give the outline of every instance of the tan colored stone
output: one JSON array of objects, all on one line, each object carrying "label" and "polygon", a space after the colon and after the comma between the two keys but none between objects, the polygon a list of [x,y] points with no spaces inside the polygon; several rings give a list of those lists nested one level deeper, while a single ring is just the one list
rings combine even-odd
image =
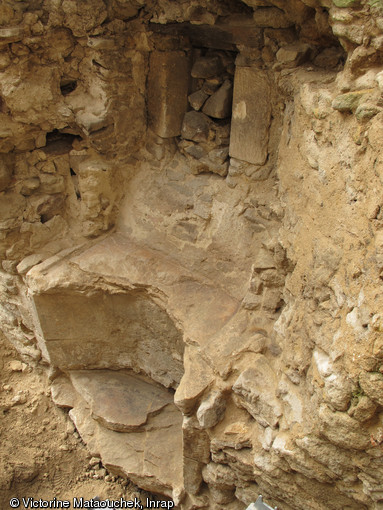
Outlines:
[{"label": "tan colored stone", "polygon": [[189,61],[187,55],[183,52],[176,51],[170,52],[163,52],[155,51],[151,53],[150,62],[150,67],[148,81],[148,100],[149,122],[151,129],[158,135],[164,138],[178,136],[181,132],[181,127],[184,115],[187,109],[187,101],[189,76]]},{"label": "tan colored stone", "polygon": [[284,12],[280,9],[273,7],[258,7],[254,12],[254,20],[257,27],[287,28],[293,24],[292,21],[287,18]]},{"label": "tan colored stone", "polygon": [[269,128],[271,111],[270,104],[269,83],[266,72],[250,68],[237,68],[234,81],[233,109],[232,118],[230,140],[230,156],[253,164],[262,165],[266,162],[268,151]]},{"label": "tan colored stone", "polygon": [[233,386],[233,391],[237,396],[236,401],[239,406],[244,407],[263,427],[270,426],[275,429],[282,415],[283,409],[276,395],[276,386],[275,375],[266,358],[261,355],[256,361],[251,368],[246,369],[238,378]]},{"label": "tan colored stone", "polygon": [[148,423],[144,431],[125,433],[113,431],[105,428],[92,418],[83,404],[79,404],[69,412],[78,431],[88,445],[93,456],[100,456],[103,464],[110,472],[116,475],[125,476],[146,490],[163,494],[172,497],[172,491],[183,486],[182,461],[182,455],[181,416],[178,410],[173,406],[165,409]]},{"label": "tan colored stone", "polygon": [[52,381],[51,388],[51,393],[52,399],[57,406],[64,408],[74,408],[78,400],[78,396],[69,378],[64,375],[60,375]]},{"label": "tan colored stone", "polygon": [[232,95],[232,84],[229,80],[225,80],[222,86],[213,94],[212,94],[203,107],[202,111],[207,115],[214,118],[223,119],[228,117],[231,115]]},{"label": "tan colored stone", "polygon": [[89,404],[93,417],[108,429],[121,432],[125,432],[139,428],[146,423],[149,417],[158,414],[162,408],[173,402],[173,395],[164,388],[158,387],[143,379],[128,373],[99,370],[85,371],[70,371],[70,377],[75,389],[84,399]]}]

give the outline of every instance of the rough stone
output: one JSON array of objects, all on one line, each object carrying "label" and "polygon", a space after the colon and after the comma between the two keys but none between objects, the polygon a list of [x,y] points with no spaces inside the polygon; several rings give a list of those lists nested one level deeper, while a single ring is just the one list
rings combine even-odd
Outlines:
[{"label": "rough stone", "polygon": [[280,28],[286,28],[293,25],[292,21],[288,19],[288,18],[282,10],[275,7],[258,7],[254,12],[254,20],[257,27],[265,27]]},{"label": "rough stone", "polygon": [[226,403],[224,397],[218,392],[212,392],[207,399],[203,400],[198,409],[196,414],[199,424],[203,428],[211,428],[221,421],[225,412],[226,407]]},{"label": "rough stone", "polygon": [[199,57],[194,63],[191,72],[191,76],[194,78],[201,78],[205,79],[212,78],[220,74],[224,71],[224,67],[222,61],[219,56],[209,56],[205,57]]},{"label": "rough stone", "polygon": [[351,92],[337,96],[333,101],[332,106],[335,110],[342,112],[351,112],[356,110],[360,102],[366,98],[372,90],[361,90],[359,91]]},{"label": "rough stone", "polygon": [[233,386],[233,392],[238,395],[237,404],[243,407],[264,427],[270,426],[274,428],[278,425],[278,421],[282,415],[282,407],[276,395],[276,389],[275,376],[265,357],[259,357],[255,362],[252,368],[246,369],[237,379]]},{"label": "rough stone", "polygon": [[213,94],[209,98],[204,105],[202,110],[204,114],[214,118],[223,119],[228,117],[231,115],[232,95],[232,85],[230,80],[225,80],[222,86]]},{"label": "rough stone", "polygon": [[370,399],[380,405],[383,405],[383,373],[372,373],[362,372],[359,378],[360,385],[363,390]]},{"label": "rough stone", "polygon": [[208,99],[209,95],[202,90],[199,90],[195,92],[188,96],[188,99],[190,104],[194,110],[199,111],[202,107],[207,99]]},{"label": "rough stone", "polygon": [[12,175],[12,168],[10,164],[9,160],[10,159],[3,156],[0,160],[0,192],[5,190],[9,185],[11,183]]},{"label": "rough stone", "polygon": [[302,64],[308,56],[310,51],[310,46],[307,44],[294,44],[290,45],[286,45],[279,49],[276,55],[278,62],[284,65],[295,66]]},{"label": "rough stone", "polygon": [[188,140],[192,140],[196,142],[200,142],[207,141],[209,135],[211,123],[210,118],[201,112],[191,111],[186,113],[183,120],[181,133],[182,137]]},{"label": "rough stone", "polygon": [[70,377],[73,385],[76,390],[86,401],[89,405],[94,418],[110,430],[125,432],[139,428],[146,423],[149,417],[159,413],[165,406],[173,402],[173,395],[164,388],[157,387],[145,380],[131,374],[119,372],[93,370],[91,371],[70,371]]}]

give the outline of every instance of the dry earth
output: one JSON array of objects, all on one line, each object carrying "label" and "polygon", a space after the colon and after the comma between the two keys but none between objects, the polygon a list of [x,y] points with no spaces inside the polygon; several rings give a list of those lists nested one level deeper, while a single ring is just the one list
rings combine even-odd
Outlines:
[{"label": "dry earth", "polygon": [[89,453],[65,412],[52,403],[47,383],[48,373],[40,366],[32,368],[21,362],[15,349],[0,334],[0,509],[9,508],[9,500],[13,497],[21,498],[26,497],[49,500],[53,498],[71,500],[75,497],[88,500],[97,496],[102,500],[108,499],[113,500],[122,497],[127,500],[138,498],[143,502],[151,496],[124,479],[110,476],[99,464],[94,465],[95,459],[90,457]]}]

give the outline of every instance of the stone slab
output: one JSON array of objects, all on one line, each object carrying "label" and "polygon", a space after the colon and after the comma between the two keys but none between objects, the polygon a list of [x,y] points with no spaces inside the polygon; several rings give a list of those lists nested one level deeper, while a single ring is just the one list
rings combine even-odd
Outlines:
[{"label": "stone slab", "polygon": [[183,485],[182,450],[182,415],[174,405],[167,406],[159,415],[151,418],[143,431],[126,433],[113,431],[104,427],[98,422],[92,418],[91,413],[83,401],[73,409],[69,413],[77,429],[93,456],[100,456],[103,464],[111,473],[129,478],[132,482],[146,490],[172,497],[174,489],[180,489]]},{"label": "stone slab", "polygon": [[81,394],[89,405],[95,419],[109,429],[122,432],[139,428],[147,422],[148,417],[156,414],[167,405],[173,402],[173,396],[171,392],[145,380],[139,376],[117,371],[105,370],[70,371],[71,380],[77,392]]},{"label": "stone slab", "polygon": [[185,52],[181,51],[169,51],[165,52],[157,51],[152,51],[150,59],[150,67],[148,79],[148,102],[149,124],[152,130],[158,135],[164,138],[174,137],[180,135],[182,122],[184,115],[187,110],[189,77],[189,59]]},{"label": "stone slab", "polygon": [[230,156],[249,163],[258,165],[262,165],[266,162],[268,151],[269,130],[271,115],[271,110],[270,87],[268,77],[266,72],[251,68],[243,67],[236,67],[234,83],[233,104],[230,143]]}]

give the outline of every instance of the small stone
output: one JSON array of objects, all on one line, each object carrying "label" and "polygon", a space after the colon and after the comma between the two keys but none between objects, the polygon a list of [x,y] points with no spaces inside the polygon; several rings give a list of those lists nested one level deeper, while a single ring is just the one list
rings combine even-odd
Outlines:
[{"label": "small stone", "polygon": [[200,90],[195,92],[188,96],[189,103],[192,107],[193,109],[197,111],[201,109],[209,95],[202,90]]},{"label": "small stone", "polygon": [[202,402],[197,411],[197,418],[199,423],[202,428],[211,428],[218,424],[223,418],[226,408],[226,402],[223,397],[221,392],[213,392],[207,399]]},{"label": "small stone", "polygon": [[45,193],[54,194],[62,192],[65,190],[65,185],[63,176],[59,175],[53,175],[50,173],[40,173],[41,188],[41,192]]},{"label": "small stone", "polygon": [[211,56],[209,57],[201,57],[196,60],[192,68],[191,74],[193,78],[210,78],[214,77],[218,75],[224,71],[224,67],[221,59],[217,56]]},{"label": "small stone", "polygon": [[68,422],[66,426],[66,433],[69,434],[73,434],[75,432],[75,428],[73,423],[69,421]]},{"label": "small stone", "polygon": [[12,178],[12,169],[5,158],[1,158],[3,159],[0,159],[0,191],[2,191],[6,189],[10,183]]},{"label": "small stone", "polygon": [[98,466],[100,462],[100,458],[96,457],[92,457],[89,462],[89,466],[91,467]]},{"label": "small stone", "polygon": [[230,80],[226,80],[223,84],[206,102],[202,110],[205,114],[215,118],[223,119],[228,117],[231,115],[232,99],[233,89],[232,84]]},{"label": "small stone", "polygon": [[0,31],[0,41],[3,42],[8,42],[6,43],[15,42],[21,40],[23,36],[23,31],[22,27],[15,26],[17,27],[1,28]]},{"label": "small stone", "polygon": [[21,405],[26,403],[27,399],[25,395],[23,394],[18,394],[14,396],[11,401],[13,405]]},{"label": "small stone", "polygon": [[256,9],[253,16],[255,23],[258,27],[267,28],[267,27],[276,28],[286,28],[295,24],[291,21],[290,21],[282,10],[275,7],[261,7]]},{"label": "small stone", "polygon": [[3,390],[7,392],[8,392],[12,391],[12,387],[9,385],[7,384],[3,386]]},{"label": "small stone", "polygon": [[69,451],[70,449],[71,448],[67,445],[60,445],[59,448],[59,450],[64,451]]},{"label": "small stone", "polygon": [[13,360],[9,363],[9,367],[11,371],[16,372],[21,372],[23,369],[23,363],[22,363],[18,360]]},{"label": "small stone", "polygon": [[194,145],[189,146],[184,149],[185,152],[190,155],[194,158],[196,159],[200,159],[205,156],[206,156],[206,153],[204,149],[199,145]]},{"label": "small stone", "polygon": [[329,47],[331,48],[326,48],[317,55],[314,60],[314,64],[319,67],[324,68],[332,68],[337,66],[340,61],[341,57],[341,51],[337,48]]},{"label": "small stone", "polygon": [[336,7],[343,8],[351,7],[357,5],[359,2],[359,0],[333,0],[333,2]]},{"label": "small stone", "polygon": [[382,406],[383,404],[383,374],[379,373],[369,372],[362,372],[359,377],[359,382],[361,387],[367,396],[373,401]]},{"label": "small stone", "polygon": [[230,148],[227,147],[223,148],[215,149],[209,152],[208,157],[214,162],[220,163],[224,163],[227,159],[229,155],[229,149]]},{"label": "small stone", "polygon": [[28,272],[31,268],[40,263],[43,259],[43,257],[39,254],[33,254],[24,258],[17,266],[17,270],[19,274],[24,274]]},{"label": "small stone", "polygon": [[284,65],[292,65],[297,66],[303,63],[308,56],[310,51],[310,45],[303,43],[300,44],[298,43],[296,44],[287,45],[279,49],[276,55],[278,62]]},{"label": "small stone", "polygon": [[185,114],[182,126],[181,135],[184,139],[192,140],[198,142],[206,141],[208,139],[211,122],[209,118],[203,113],[194,111],[190,111]]},{"label": "small stone", "polygon": [[363,103],[358,106],[355,112],[355,115],[357,119],[361,121],[365,120],[369,120],[376,115],[381,111],[375,104]]},{"label": "small stone", "polygon": [[373,91],[369,89],[365,89],[363,90],[355,91],[339,95],[333,100],[332,105],[333,109],[337,110],[343,113],[355,111],[359,105],[362,99],[367,95]]},{"label": "small stone", "polygon": [[45,161],[41,166],[41,171],[45,173],[52,174],[53,174],[56,172],[56,168],[53,162],[54,161]]},{"label": "small stone", "polygon": [[202,87],[202,91],[208,95],[210,96],[211,95],[215,92],[217,91],[221,84],[222,83],[214,79],[210,79],[212,80],[206,80],[203,85]]}]

